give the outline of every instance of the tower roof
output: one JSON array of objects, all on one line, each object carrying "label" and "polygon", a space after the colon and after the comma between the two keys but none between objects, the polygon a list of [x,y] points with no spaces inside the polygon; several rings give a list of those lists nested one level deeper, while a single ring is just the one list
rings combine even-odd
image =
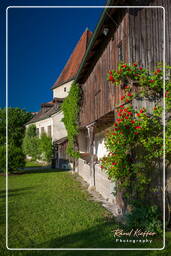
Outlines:
[{"label": "tower roof", "polygon": [[54,84],[51,89],[53,89],[61,85],[74,79],[75,76],[78,70],[81,63],[83,57],[86,51],[89,41],[89,40],[91,37],[92,33],[90,30],[86,29],[82,35],[76,46],[73,51],[71,55],[63,69],[57,80]]}]

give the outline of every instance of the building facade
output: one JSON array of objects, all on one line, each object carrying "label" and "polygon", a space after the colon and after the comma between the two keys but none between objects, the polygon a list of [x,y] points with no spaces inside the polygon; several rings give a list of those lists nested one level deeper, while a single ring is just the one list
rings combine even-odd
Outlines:
[{"label": "building facade", "polygon": [[[166,7],[166,48],[166,64],[171,65],[171,50],[170,46],[171,42],[171,19],[170,14],[171,4],[169,0],[163,1],[156,0],[152,1],[121,1],[111,0],[107,2],[107,6],[130,6],[137,5],[142,7],[136,8],[117,8],[113,7],[105,9],[101,17],[93,35],[86,53],[76,77],[76,82],[79,83],[82,90],[83,96],[80,113],[80,124],[79,145],[81,154],[76,171],[89,183],[91,187],[101,193],[103,197],[116,205],[116,215],[123,214],[123,202],[121,194],[114,196],[115,184],[110,181],[104,171],[101,169],[99,160],[107,153],[104,143],[105,134],[115,121],[115,109],[121,104],[120,99],[123,94],[122,88],[112,86],[106,79],[106,75],[110,69],[117,69],[118,64],[122,62],[127,63],[136,63],[151,70],[155,68],[158,63],[163,63],[164,49],[164,27],[163,22],[165,15],[165,11],[162,6]],[[139,108],[144,107],[149,111],[154,107],[155,102],[136,101],[132,103]],[[145,5],[150,8],[143,7]],[[157,8],[152,6],[158,6]]]}]

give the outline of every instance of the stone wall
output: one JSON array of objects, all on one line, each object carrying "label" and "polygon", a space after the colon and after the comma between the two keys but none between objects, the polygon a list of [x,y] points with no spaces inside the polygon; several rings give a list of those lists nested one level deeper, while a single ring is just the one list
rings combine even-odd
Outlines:
[{"label": "stone wall", "polygon": [[[95,187],[96,191],[100,193],[105,199],[111,202],[114,202],[115,198],[113,194],[112,194],[114,190],[115,184],[111,182],[108,178],[106,174],[100,167],[97,163],[95,166]],[[78,173],[89,185],[90,183],[90,165],[86,163],[83,159],[79,159],[78,162]]]}]

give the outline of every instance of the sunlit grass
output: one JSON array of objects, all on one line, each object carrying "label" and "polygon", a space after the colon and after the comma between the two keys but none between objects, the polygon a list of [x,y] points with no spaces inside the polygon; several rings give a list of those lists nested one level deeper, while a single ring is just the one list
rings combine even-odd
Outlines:
[{"label": "sunlit grass", "polygon": [[[87,191],[83,190],[79,182],[75,180],[71,173],[66,171],[62,172],[48,169],[50,170],[36,170],[25,173],[27,174],[9,176],[9,242],[8,244],[10,248],[105,248],[128,247],[128,244],[120,244],[116,243],[111,231],[116,228],[116,224],[110,213],[107,211],[98,203],[90,201]],[[1,247],[3,248],[0,255],[21,255],[25,256],[34,255],[62,255],[66,256],[73,255],[80,255],[80,252],[64,251],[57,252],[53,251],[31,251],[31,255],[29,251],[8,251],[4,248],[5,242],[4,224],[5,218],[5,208],[1,213],[1,223],[2,227],[1,236]],[[165,251],[146,251],[146,254],[142,251],[127,251],[116,251],[96,252],[84,251],[82,255],[152,255],[169,255],[169,250]],[[5,193],[4,182],[4,177],[0,177],[2,187],[1,194],[1,206],[4,206]],[[161,239],[155,239],[151,247],[159,248],[163,245]],[[129,244],[129,247],[138,247],[140,244]],[[167,239],[171,238],[171,234],[167,233]],[[144,246],[149,247],[149,243]]]}]

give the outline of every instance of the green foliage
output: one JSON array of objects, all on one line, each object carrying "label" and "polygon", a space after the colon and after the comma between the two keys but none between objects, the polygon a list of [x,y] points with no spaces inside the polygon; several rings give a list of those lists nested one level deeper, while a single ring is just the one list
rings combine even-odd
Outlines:
[{"label": "green foliage", "polygon": [[[24,135],[25,127],[25,123],[31,119],[32,115],[32,114],[18,108],[8,108],[8,168],[9,172],[13,171],[20,167],[24,167],[24,155],[22,149],[22,143]],[[4,108],[0,110],[0,162],[0,168],[1,170],[5,170],[6,162],[5,146],[6,142],[6,109]]]},{"label": "green foliage", "polygon": [[38,143],[40,143],[39,147],[41,155],[41,159],[45,161],[50,162],[52,158],[52,141],[51,137],[47,136],[45,133],[41,135],[40,142]]},{"label": "green foliage", "polygon": [[62,110],[64,114],[64,118],[62,120],[64,123],[67,131],[68,137],[68,142],[67,151],[68,155],[69,155],[74,158],[78,158],[79,156],[79,152],[75,149],[76,141],[76,137],[78,134],[79,127],[78,126],[79,106],[80,96],[80,88],[78,84],[74,83],[72,83],[70,91],[68,96],[64,101],[62,105]]},{"label": "green foliage", "polygon": [[40,149],[40,140],[36,135],[36,127],[35,125],[31,125],[27,128],[25,136],[23,140],[23,150],[26,155],[31,156],[33,160],[35,160],[39,159],[41,154]]},{"label": "green foliage", "polygon": [[36,127],[33,123],[32,125],[29,125],[28,129],[26,131],[26,135],[29,137],[35,137],[37,135],[36,132]]},{"label": "green foliage", "polygon": [[[9,144],[8,147],[8,171],[10,172],[17,171],[18,168],[21,168],[25,166],[25,156],[23,152],[21,147],[18,147],[13,144]],[[6,146],[2,145],[0,147],[0,170],[3,170],[5,173],[6,167]]]},{"label": "green foliage", "polygon": [[162,70],[158,68],[158,69],[152,72],[150,72],[146,69],[142,67],[140,67],[135,63],[131,65],[125,64],[119,64],[118,69],[119,70],[114,70],[110,71],[107,75],[107,80],[111,81],[114,85],[118,86],[124,83],[125,85],[132,80],[140,84],[142,88],[148,88],[148,91],[145,90],[142,92],[147,94],[145,95],[154,94],[160,94],[162,93],[163,85],[163,77]]},{"label": "green foliage", "polygon": [[33,124],[27,128],[25,136],[23,142],[23,149],[25,154],[32,157],[32,160],[36,160],[39,159],[45,161],[50,162],[50,161],[52,157],[52,141],[51,137],[47,136],[46,133],[43,133],[40,138],[36,135],[36,126]]},{"label": "green foliage", "polygon": [[158,233],[156,234],[162,233],[162,216],[160,216],[160,212],[157,206],[155,205],[151,205],[151,206],[138,203],[137,205],[137,203],[132,206],[133,208],[131,212],[126,215],[126,224],[129,229],[140,229],[140,228],[145,231],[148,231]]},{"label": "green foliage", "polygon": [[[119,66],[118,71],[110,71],[107,79],[117,86],[125,83],[123,87],[125,95],[120,98],[122,103],[118,108],[116,112],[118,117],[115,121],[114,126],[108,133],[106,137],[105,144],[109,152],[102,160],[102,168],[105,168],[110,178],[118,181],[118,189],[123,190],[126,197],[131,199],[131,195],[137,195],[140,200],[144,199],[149,185],[159,169],[161,165],[163,156],[163,136],[162,107],[156,103],[155,107],[151,113],[147,113],[145,107],[136,111],[132,105],[132,100],[139,95],[142,96],[143,87],[146,91],[144,97],[152,93],[154,98],[158,99],[162,97],[163,77],[162,69],[158,69],[154,72],[150,72],[141,67],[136,64],[131,65],[123,64]],[[166,160],[171,164],[171,121],[169,117],[166,122],[166,146],[165,150],[166,156]],[[170,108],[170,80],[166,80],[166,85],[166,102],[168,111]],[[139,81],[139,92],[135,94],[132,86],[130,83],[130,79]]]}]

